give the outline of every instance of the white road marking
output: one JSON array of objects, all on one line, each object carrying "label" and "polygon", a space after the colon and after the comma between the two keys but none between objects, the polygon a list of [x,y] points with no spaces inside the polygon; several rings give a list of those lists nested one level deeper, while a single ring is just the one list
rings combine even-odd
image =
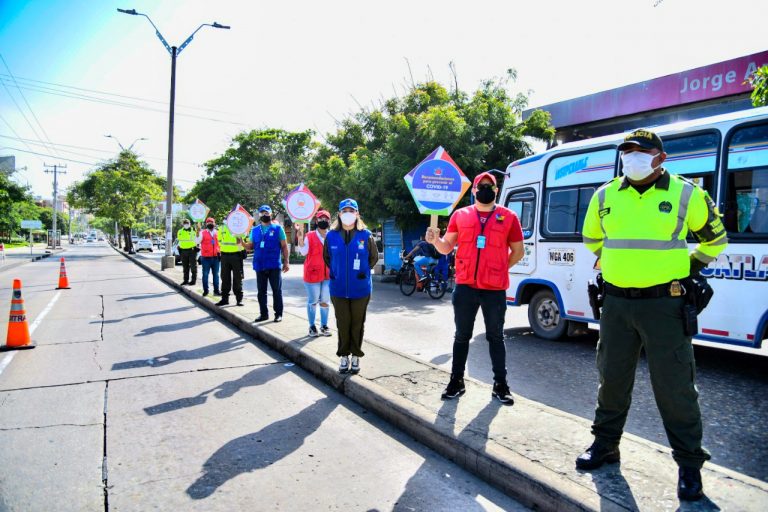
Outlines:
[{"label": "white road marking", "polygon": [[[61,295],[61,291],[58,291],[44,309],[37,317],[30,327],[29,329],[30,337],[40,324],[44,318],[50,311]],[[2,373],[12,360],[17,352],[8,352],[0,362],[0,375]]]}]

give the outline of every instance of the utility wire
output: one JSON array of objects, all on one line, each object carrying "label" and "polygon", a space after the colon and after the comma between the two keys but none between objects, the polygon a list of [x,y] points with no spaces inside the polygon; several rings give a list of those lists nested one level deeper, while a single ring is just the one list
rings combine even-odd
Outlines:
[{"label": "utility wire", "polygon": [[[45,137],[49,144],[51,140],[43,126],[40,122],[26,98],[22,91],[18,86],[16,79],[7,63],[2,54],[0,54],[0,60],[2,60],[3,64],[16,85],[18,89],[21,96],[35,121]],[[56,152],[56,148],[52,148],[54,152]]]},{"label": "utility wire", "polygon": [[[33,151],[33,149],[27,142],[28,139],[22,139],[18,134],[11,124],[0,114],[0,118],[17,137],[17,139],[23,142],[26,147],[31,151],[29,152]],[[42,163],[42,159],[40,159],[41,161]]]},{"label": "utility wire", "polygon": [[[28,118],[24,111],[19,104],[6,85],[5,80],[1,80],[3,86],[6,92],[13,102],[19,112],[22,116],[38,141],[40,141],[45,147],[45,145],[37,131]],[[47,146],[46,149],[51,150]]]}]

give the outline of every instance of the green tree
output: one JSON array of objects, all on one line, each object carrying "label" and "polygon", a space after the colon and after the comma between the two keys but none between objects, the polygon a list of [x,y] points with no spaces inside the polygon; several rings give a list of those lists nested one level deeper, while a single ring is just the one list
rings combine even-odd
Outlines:
[{"label": "green tree", "polygon": [[[53,223],[53,207],[39,207],[39,219],[42,221],[44,230],[51,230]],[[57,230],[60,230],[62,234],[69,234],[69,217],[67,213],[63,212],[58,212],[57,217]]]},{"label": "green tree", "polygon": [[216,219],[220,219],[238,203],[253,210],[262,204],[270,204],[273,208],[280,209],[280,203],[290,190],[304,180],[315,147],[311,131],[293,132],[277,129],[263,129],[240,133],[233,138],[229,148],[219,157],[206,162],[206,177],[196,183],[184,199],[187,204],[199,198],[211,209],[211,213]]},{"label": "green tree", "polygon": [[[327,204],[335,205],[342,197],[353,196],[359,201],[362,216],[371,222],[395,215],[402,227],[414,226],[425,219],[419,213],[403,179],[404,175],[437,147],[443,146],[471,181],[480,172],[495,169],[505,170],[508,163],[532,153],[527,137],[548,141],[555,135],[547,112],[535,111],[525,122],[520,119],[529,99],[523,93],[512,97],[506,88],[516,77],[511,69],[505,78],[484,81],[471,96],[459,90],[450,91],[437,82],[432,81],[415,85],[405,97],[385,100],[378,109],[359,111],[340,123],[336,132],[327,136],[325,146],[320,148],[310,172],[309,186]],[[470,200],[465,195],[462,205]]]},{"label": "green tree", "polygon": [[0,238],[9,242],[14,233],[22,233],[20,225],[22,220],[39,220],[39,209],[34,203],[27,187],[18,184],[12,180],[12,176],[13,172],[0,171],[0,212],[4,212],[0,217]]},{"label": "green tree", "polygon": [[748,80],[749,84],[754,88],[750,96],[754,107],[764,106],[768,106],[768,65],[764,65],[756,70]]},{"label": "green tree", "polygon": [[121,227],[126,250],[132,251],[131,228],[145,216],[156,203],[164,198],[165,179],[160,176],[144,162],[139,160],[136,154],[130,151],[122,151],[117,158],[107,162],[95,170],[86,175],[85,179],[75,184],[69,191],[68,200],[74,207],[82,209],[97,216],[117,221]]}]

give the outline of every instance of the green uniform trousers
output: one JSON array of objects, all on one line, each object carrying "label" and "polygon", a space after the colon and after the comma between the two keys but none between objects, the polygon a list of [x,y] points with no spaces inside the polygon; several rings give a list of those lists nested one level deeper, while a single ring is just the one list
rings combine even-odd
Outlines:
[{"label": "green uniform trousers", "polygon": [[711,455],[701,446],[702,425],[695,379],[695,364],[691,339],[683,333],[683,297],[671,297],[631,299],[608,295],[605,299],[600,324],[600,339],[597,350],[597,364],[600,380],[595,418],[592,431],[597,441],[611,446],[618,445],[630,406],[637,365],[641,349],[645,350],[655,399],[662,418],[675,461],[681,466],[700,468]]},{"label": "green uniform trousers", "polygon": [[370,295],[361,298],[351,299],[340,297],[331,296],[331,300],[334,307],[338,332],[338,343],[337,356],[343,356],[354,355],[362,358],[364,354],[361,348],[364,334],[364,326]]}]

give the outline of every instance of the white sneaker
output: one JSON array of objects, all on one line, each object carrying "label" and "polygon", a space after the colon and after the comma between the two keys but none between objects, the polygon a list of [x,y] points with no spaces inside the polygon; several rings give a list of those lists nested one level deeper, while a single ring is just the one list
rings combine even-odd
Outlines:
[{"label": "white sneaker", "polygon": [[348,372],[349,370],[349,360],[348,356],[342,356],[340,361],[339,372],[343,374]]},{"label": "white sneaker", "polygon": [[351,359],[351,373],[355,374],[359,372],[360,370],[359,362],[359,358],[356,356],[352,356]]}]

